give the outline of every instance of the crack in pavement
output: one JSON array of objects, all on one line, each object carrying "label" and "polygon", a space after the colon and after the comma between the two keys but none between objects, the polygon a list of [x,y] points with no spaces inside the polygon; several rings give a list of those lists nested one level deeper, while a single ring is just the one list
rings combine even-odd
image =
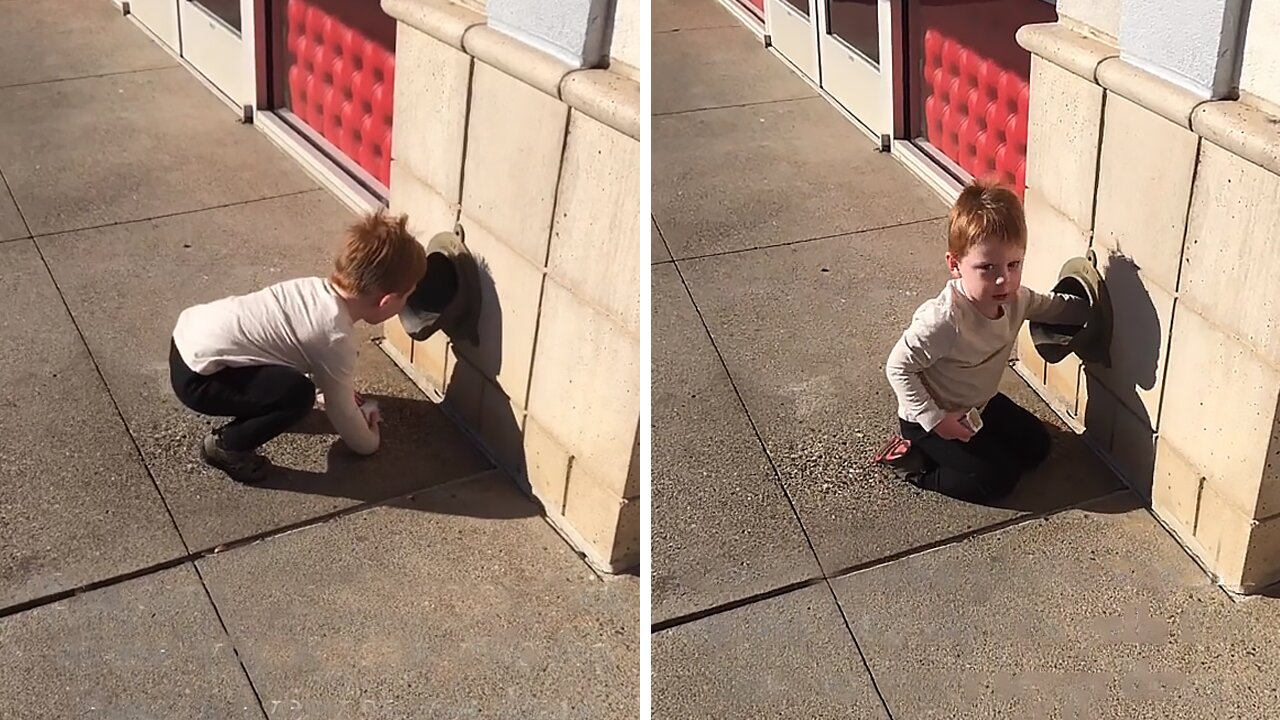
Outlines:
[{"label": "crack in pavement", "polygon": [[190,563],[219,554],[315,527],[349,516],[410,499],[420,495],[452,489],[475,481],[492,472],[493,468],[488,469],[426,488],[421,488],[383,499],[364,502],[211,546],[141,568],[0,608],[0,619],[87,593]]},{"label": "crack in pavement", "polygon": [[[833,239],[902,228],[946,219],[946,215],[900,222],[858,230],[839,232],[777,243],[767,244],[690,256],[680,257],[675,257],[668,245],[668,252],[673,255],[671,259],[653,262],[653,265],[721,257],[749,252],[779,248]],[[663,236],[660,229],[658,235]]]},{"label": "crack in pavement", "polygon": [[238,207],[325,191],[321,186],[245,200],[240,200],[209,206],[160,214],[146,217],[121,220],[94,225],[39,234],[34,234],[28,225],[27,229],[32,239],[54,238],[55,237],[94,230],[140,223],[185,216],[216,210]]},{"label": "crack in pavement", "polygon": [[181,68],[180,64],[175,63],[169,65],[111,72],[78,76],[54,78],[37,81],[0,85],[0,91],[7,90],[13,88],[18,88],[74,81],[78,80],[103,78]]},{"label": "crack in pavement", "polygon": [[803,96],[770,100],[711,106],[672,111],[651,113],[651,118],[669,117],[716,110],[745,108],[773,104],[820,99],[824,99],[820,96],[811,94]]},{"label": "crack in pavement", "polygon": [[[824,584],[837,608],[864,669],[887,716],[892,720],[892,713],[871,669],[869,662],[841,607],[813,541],[803,521],[790,491],[782,480],[780,471],[752,416],[722,353],[690,289],[679,262],[672,262],[673,266],[718,359],[724,370],[740,406],[772,472],[773,478],[783,494],[820,572],[823,577],[816,580],[813,584]],[[653,218],[654,226],[665,245],[666,241],[661,225]]]},{"label": "crack in pavement", "polygon": [[1021,514],[1003,521],[947,537],[937,541],[916,546],[875,559],[853,565],[832,573],[795,582],[687,613],[652,624],[651,633],[657,633],[817,585],[825,581],[837,580],[880,568],[898,562],[1037,522],[1043,522],[1061,514],[1101,502],[1109,498],[1132,493],[1128,488],[1119,488],[1103,495],[1086,499],[1065,507],[1041,512]]}]

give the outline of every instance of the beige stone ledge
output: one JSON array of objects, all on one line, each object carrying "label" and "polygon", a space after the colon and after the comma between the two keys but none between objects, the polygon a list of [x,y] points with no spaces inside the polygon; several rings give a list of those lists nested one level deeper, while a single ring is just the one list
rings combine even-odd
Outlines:
[{"label": "beige stone ledge", "polygon": [[1195,109],[1191,117],[1192,129],[1203,138],[1242,158],[1262,167],[1274,174],[1280,175],[1280,119],[1261,110],[1237,101],[1217,101],[1203,103]]},{"label": "beige stone ledge", "polygon": [[1231,152],[1276,174],[1280,174],[1280,118],[1263,107],[1240,101],[1203,101],[1188,91],[1120,59],[1117,49],[1059,23],[1042,23],[1024,26],[1016,33],[1019,44],[1034,55],[1118,94],[1158,114]]},{"label": "beige stone ledge", "polygon": [[561,87],[562,100],[578,111],[634,139],[639,139],[641,126],[639,96],[639,86],[636,81],[611,71],[587,69],[571,72],[565,77]]},{"label": "beige stone ledge", "polygon": [[561,81],[575,68],[487,25],[481,25],[470,28],[463,39],[464,50],[477,59],[553,97],[559,98]]},{"label": "beige stone ledge", "polygon": [[474,27],[484,25],[486,21],[485,16],[469,8],[447,1],[403,0],[382,0],[381,5],[383,11],[390,16],[459,50],[465,50],[463,40],[469,30]]},{"label": "beige stone ledge", "polygon": [[382,9],[397,20],[472,56],[567,104],[574,109],[635,139],[640,136],[640,83],[620,71],[575,68],[487,26],[483,15],[448,0],[382,0]]},{"label": "beige stone ledge", "polygon": [[1190,91],[1116,57],[1103,59],[1096,70],[1097,82],[1105,88],[1161,116],[1182,127],[1191,129],[1192,112],[1205,101]]},{"label": "beige stone ledge", "polygon": [[1038,23],[1024,26],[1018,30],[1016,37],[1018,43],[1026,50],[1092,82],[1097,82],[1097,72],[1100,64],[1105,60],[1119,56],[1119,50],[1096,39],[1083,35],[1060,23]]}]

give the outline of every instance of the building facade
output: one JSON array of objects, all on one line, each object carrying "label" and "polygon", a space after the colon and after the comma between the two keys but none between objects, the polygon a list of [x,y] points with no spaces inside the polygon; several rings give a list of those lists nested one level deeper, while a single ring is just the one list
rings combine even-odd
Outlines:
[{"label": "building facade", "polygon": [[114,0],[121,10],[190,68],[229,108],[228,121],[252,122],[355,211],[386,205],[409,216],[410,227],[424,240],[460,225],[468,251],[478,260],[480,311],[476,343],[438,335],[413,343],[395,319],[386,324],[383,348],[429,394],[544,508],[549,519],[595,568],[604,572],[628,571],[639,565],[640,137],[640,0],[579,0],[553,4],[529,0]]},{"label": "building facade", "polygon": [[1024,283],[1039,289],[1053,288],[1066,261],[1092,254],[1112,300],[1113,319],[1108,366],[1084,365],[1074,356],[1047,366],[1024,331],[1015,368],[1151,505],[1155,515],[1220,584],[1233,592],[1252,593],[1280,580],[1280,336],[1280,284],[1273,281],[1280,264],[1272,245],[1280,227],[1280,48],[1264,39],[1280,27],[1280,2],[1112,0],[721,0],[751,24],[751,6],[762,11],[756,29],[781,57],[851,115],[855,123],[949,201],[973,177],[997,178],[1013,186],[1026,201],[1030,240]]}]

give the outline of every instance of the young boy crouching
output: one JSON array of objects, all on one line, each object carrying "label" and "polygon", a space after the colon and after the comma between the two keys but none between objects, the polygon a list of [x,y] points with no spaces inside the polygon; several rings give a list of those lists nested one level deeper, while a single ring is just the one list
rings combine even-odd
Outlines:
[{"label": "young boy crouching", "polygon": [[379,211],[352,225],[328,278],[312,277],[288,280],[246,295],[230,297],[186,309],[179,316],[171,339],[170,364],[172,388],[181,403],[203,415],[234,418],[204,438],[199,450],[204,461],[242,483],[264,481],[269,463],[256,450],[306,417],[315,404],[317,386],[324,396],[326,415],[345,444],[357,454],[372,454],[380,445],[380,418],[376,412],[364,413],[353,387],[357,349],[354,323],[379,324],[398,314],[426,270],[424,247],[406,229],[406,217],[391,218]]},{"label": "young boy crouching", "polygon": [[951,210],[946,261],[952,278],[937,297],[922,304],[888,358],[886,373],[897,399],[901,436],[892,438],[875,458],[917,486],[970,502],[989,502],[1010,493],[1022,475],[1039,465],[1049,454],[1050,438],[1041,421],[997,390],[1024,320],[1084,325],[1090,314],[1088,300],[1064,294],[1040,294],[1020,284],[1028,237],[1022,205],[1014,192],[994,184],[976,183],[964,189]]}]

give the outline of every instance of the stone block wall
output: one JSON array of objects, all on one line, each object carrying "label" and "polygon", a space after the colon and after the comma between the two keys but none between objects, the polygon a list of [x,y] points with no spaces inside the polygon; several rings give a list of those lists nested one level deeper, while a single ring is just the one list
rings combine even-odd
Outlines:
[{"label": "stone block wall", "polygon": [[385,328],[388,352],[465,426],[513,478],[542,503],[549,518],[596,568],[610,573],[632,569],[639,562],[639,365],[640,199],[639,85],[619,71],[574,69],[488,27],[475,10],[439,0],[383,0],[384,9],[398,19],[396,119],[390,190],[392,211],[408,213],[410,226],[424,240],[461,222],[467,246],[482,264],[482,312],[478,347],[439,335],[414,344],[393,319]]},{"label": "stone block wall", "polygon": [[1115,320],[1109,368],[1082,366],[1073,358],[1046,367],[1024,333],[1019,343],[1019,371],[1113,463],[1129,485],[1149,499],[1156,514],[1226,589],[1248,594],[1280,580],[1280,423],[1280,333],[1275,329],[1280,315],[1280,258],[1274,239],[1280,236],[1280,119],[1240,101],[1206,101],[1121,59],[1115,48],[1061,24],[1027,26],[1018,40],[1034,54],[1026,202],[1030,239],[1024,283],[1039,290],[1051,288],[1064,261],[1093,249],[1112,298]]}]

